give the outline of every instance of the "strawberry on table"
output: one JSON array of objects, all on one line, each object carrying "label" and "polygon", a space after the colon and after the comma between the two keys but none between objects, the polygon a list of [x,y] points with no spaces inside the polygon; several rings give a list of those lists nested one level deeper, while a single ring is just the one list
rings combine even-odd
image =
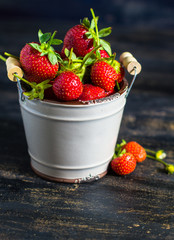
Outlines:
[{"label": "strawberry on table", "polygon": [[146,158],[146,152],[145,150],[141,145],[134,141],[131,141],[129,142],[124,145],[123,144],[122,150],[125,149],[126,151],[127,152],[133,154],[137,162],[141,162],[145,160]]},{"label": "strawberry on table", "polygon": [[83,91],[79,98],[80,101],[85,101],[94,100],[98,99],[103,98],[105,97],[105,93],[104,89],[101,88],[93,85],[91,84],[84,84],[83,87]]},{"label": "strawberry on table", "polygon": [[26,44],[22,49],[20,53],[20,62],[23,70],[28,81],[40,83],[41,82],[48,79],[51,80],[55,78],[57,74],[59,67],[58,60],[60,57],[58,53],[56,53],[54,49],[51,45],[58,45],[62,43],[62,41],[58,39],[54,39],[55,33],[56,35],[56,31],[55,31],[52,36],[51,33],[47,33],[43,34],[40,29],[38,33],[39,39],[39,43],[34,43],[34,42]]},{"label": "strawberry on table", "polygon": [[130,153],[125,153],[120,156],[115,158],[111,161],[111,167],[114,172],[119,175],[125,175],[129,174],[135,170],[136,166],[136,160],[134,156]]},{"label": "strawberry on table", "polygon": [[66,101],[69,101],[78,99],[81,94],[83,90],[83,86],[82,83],[77,75],[70,71],[65,71],[61,73],[55,78],[53,85],[53,89],[54,93],[58,99]]}]

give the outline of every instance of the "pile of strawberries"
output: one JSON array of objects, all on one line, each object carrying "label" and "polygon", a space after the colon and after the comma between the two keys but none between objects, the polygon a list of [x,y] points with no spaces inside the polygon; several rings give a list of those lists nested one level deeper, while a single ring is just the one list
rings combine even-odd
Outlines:
[{"label": "pile of strawberries", "polygon": [[127,143],[126,143],[125,139],[124,141],[123,139],[121,144],[117,144],[113,158],[113,159],[111,162],[111,167],[115,173],[116,173],[119,175],[125,175],[129,174],[135,170],[137,163],[142,162],[146,159],[146,151],[141,145],[134,141],[131,141]]},{"label": "pile of strawberries", "polygon": [[[53,34],[49,33],[43,33],[40,29],[38,33],[39,42],[27,43],[20,52],[20,63],[23,70],[25,79],[21,79],[30,85],[31,89],[25,93],[31,99],[38,98],[42,99],[46,98],[49,99],[53,98],[59,101],[74,101],[72,100],[87,101],[106,97],[120,90],[119,84],[123,79],[125,73],[122,65],[115,59],[116,53],[112,54],[110,43],[102,39],[111,33],[111,27],[98,30],[98,17],[95,16],[93,9],[91,9],[92,17],[91,23],[88,18],[84,18],[82,22],[68,30],[63,41],[55,38],[56,30]],[[62,50],[58,51],[53,48],[53,45],[59,45],[63,43]]]},{"label": "pile of strawberries", "polygon": [[115,152],[111,161],[110,165],[113,171],[118,175],[126,175],[131,173],[135,170],[137,163],[139,163],[143,162],[146,158],[149,158],[159,162],[164,165],[165,171],[169,174],[173,174],[174,172],[174,165],[166,163],[163,159],[165,159],[167,155],[166,154],[163,150],[159,150],[156,152],[152,150],[146,149],[141,145],[135,141],[126,142],[124,139],[120,144],[117,144],[115,148]]}]

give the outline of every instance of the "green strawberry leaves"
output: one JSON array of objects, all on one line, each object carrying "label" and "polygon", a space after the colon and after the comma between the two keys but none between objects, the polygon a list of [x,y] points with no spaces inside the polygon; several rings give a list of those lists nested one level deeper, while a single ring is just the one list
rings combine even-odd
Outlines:
[{"label": "green strawberry leaves", "polygon": [[54,39],[55,35],[56,35],[57,31],[53,31],[55,32],[53,34],[49,33],[42,33],[42,32],[40,29],[38,32],[39,44],[37,43],[28,43],[29,45],[41,53],[41,57],[42,56],[48,55],[48,58],[51,64],[54,65],[61,61],[61,58],[59,54],[55,52],[54,48],[50,45],[59,45],[63,43],[63,41],[59,39]]},{"label": "green strawberry leaves", "polygon": [[41,33],[41,30],[39,30],[40,32],[40,34],[38,34],[39,38],[39,41],[41,44],[48,41],[51,37],[51,33],[44,33],[46,34]]},{"label": "green strawberry leaves", "polygon": [[99,40],[99,41],[105,51],[111,56],[112,55],[112,51],[111,48],[110,43],[102,39]]},{"label": "green strawberry leaves", "polygon": [[23,78],[15,74],[14,75],[14,76],[20,79],[20,80],[28,85],[29,85],[31,90],[27,92],[23,92],[24,95],[30,97],[27,99],[31,100],[39,98],[41,100],[45,99],[44,98],[44,93],[45,89],[47,89],[53,86],[50,83],[49,85],[50,80],[41,81],[43,82],[37,84],[36,82],[30,82]]},{"label": "green strawberry leaves", "polygon": [[41,100],[45,99],[44,98],[44,90],[53,86],[51,84],[47,84],[51,81],[50,80],[46,80],[38,84],[34,82],[32,82],[32,90],[28,92],[24,92],[24,95],[28,96],[30,101],[31,100],[38,98]]},{"label": "green strawberry leaves", "polygon": [[63,43],[63,41],[59,39],[53,39],[51,43],[51,45],[59,45]]},{"label": "green strawberry leaves", "polygon": [[99,38],[105,37],[111,34],[112,28],[110,27],[102,29],[101,29],[98,34]]},{"label": "green strawberry leaves", "polygon": [[[102,46],[100,45],[98,46],[96,46],[92,51],[85,55],[85,57],[77,57],[75,53],[73,52],[73,48],[70,49],[72,50],[67,50],[69,49],[65,48],[64,51],[66,58],[67,59],[63,60],[62,61],[60,64],[60,68],[59,73],[63,72],[64,71],[71,71],[75,73],[80,79],[83,83],[83,78],[86,71],[86,67],[89,66],[94,63],[97,59],[97,50]],[[96,51],[96,55],[95,53]]]},{"label": "green strawberry leaves", "polygon": [[[93,46],[95,47],[101,45],[101,49],[104,49],[111,57],[112,53],[110,43],[102,39],[101,38],[105,37],[111,34],[112,28],[110,27],[104,28],[99,31],[98,30],[98,21],[99,17],[97,15],[96,17],[93,10],[91,7],[91,12],[93,19],[92,17],[91,24],[88,18],[84,18],[81,24],[87,28],[88,30],[89,31],[85,34],[88,39],[93,39]],[[100,54],[98,49],[96,52],[97,58],[100,58]]]},{"label": "green strawberry leaves", "polygon": [[78,59],[76,55],[73,51],[73,48],[71,48],[70,52],[66,47],[64,51],[64,52],[66,56],[69,60],[74,60]]},{"label": "green strawberry leaves", "polygon": [[84,18],[81,24],[83,24],[85,27],[90,28],[90,22],[88,18]]},{"label": "green strawberry leaves", "polygon": [[39,44],[35,43],[28,43],[28,45],[29,45],[35,49],[40,52],[42,52],[41,46]]},{"label": "green strawberry leaves", "polygon": [[50,62],[54,65],[58,62],[58,60],[56,54],[53,52],[48,52],[48,58]]},{"label": "green strawberry leaves", "polygon": [[84,66],[88,66],[94,63],[96,59],[96,55],[94,53],[95,50],[99,48],[100,47],[96,47],[96,48],[92,50],[92,51],[87,54],[86,54],[84,58],[80,57],[77,57],[73,51],[73,47],[70,51],[66,48],[65,48],[64,52],[68,60],[64,60],[63,64],[66,69],[67,67],[72,69],[77,62],[78,64],[79,70],[84,64]]}]

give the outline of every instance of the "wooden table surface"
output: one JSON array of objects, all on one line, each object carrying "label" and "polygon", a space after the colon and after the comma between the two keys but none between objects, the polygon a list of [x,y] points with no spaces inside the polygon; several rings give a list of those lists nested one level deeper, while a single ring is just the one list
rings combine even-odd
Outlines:
[{"label": "wooden table surface", "polygon": [[[168,175],[161,164],[149,159],[137,165],[136,169],[132,174],[125,176],[117,176],[110,170],[105,177],[95,182],[79,184],[70,184],[50,182],[40,178],[31,170],[30,163],[19,106],[16,85],[7,79],[5,65],[1,61],[0,66],[0,174],[0,239],[4,240],[11,239],[122,239],[160,239],[170,240],[174,239],[174,175]],[[118,55],[124,51],[131,51],[142,65],[143,70],[137,79],[127,101],[119,134],[118,142],[122,139],[137,141],[145,147],[153,150],[164,149],[167,154],[166,162],[174,164],[174,44],[174,31],[170,29],[153,30],[137,28],[135,29],[122,29],[115,31],[110,39],[112,46],[116,51]],[[28,21],[2,21],[0,26],[1,34],[0,42],[1,54],[5,51],[17,55],[25,43],[37,39],[37,31],[39,26],[46,31],[52,31],[56,29],[56,25],[61,24],[59,39],[74,23],[65,22],[59,23],[47,23],[43,22],[33,25]],[[129,82],[132,78],[127,75]]]}]

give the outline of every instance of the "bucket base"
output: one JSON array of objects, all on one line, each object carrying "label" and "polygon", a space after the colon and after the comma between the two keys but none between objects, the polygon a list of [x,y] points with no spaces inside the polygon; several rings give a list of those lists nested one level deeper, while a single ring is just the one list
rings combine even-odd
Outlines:
[{"label": "bucket base", "polygon": [[46,180],[57,182],[72,183],[81,183],[90,182],[98,180],[106,175],[108,171],[107,170],[102,173],[98,174],[98,175],[85,178],[77,178],[73,179],[61,178],[49,176],[43,173],[42,173],[34,168],[31,163],[31,167],[34,172],[40,177]]}]

